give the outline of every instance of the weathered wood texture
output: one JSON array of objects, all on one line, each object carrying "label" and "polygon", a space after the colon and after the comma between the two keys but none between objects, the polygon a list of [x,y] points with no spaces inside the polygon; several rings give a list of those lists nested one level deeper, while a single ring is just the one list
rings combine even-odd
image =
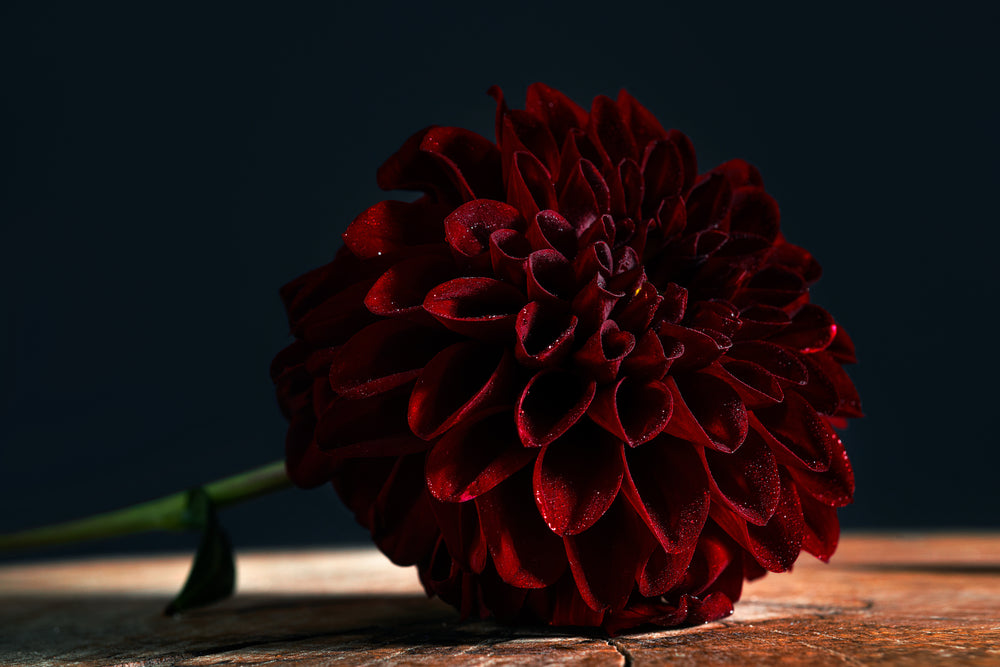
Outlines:
[{"label": "weathered wood texture", "polygon": [[451,608],[423,596],[413,570],[394,567],[374,550],[242,554],[239,559],[239,594],[227,602],[179,617],[165,618],[160,611],[183,581],[189,560],[173,556],[12,565],[0,568],[0,664],[102,665],[345,664],[633,664],[722,664],[793,663],[1000,664],[1000,536],[978,535],[846,536],[832,566],[804,557],[793,574],[773,575],[749,585],[734,615],[724,621],[697,627],[616,637],[532,628],[515,629],[488,622],[459,622]]}]

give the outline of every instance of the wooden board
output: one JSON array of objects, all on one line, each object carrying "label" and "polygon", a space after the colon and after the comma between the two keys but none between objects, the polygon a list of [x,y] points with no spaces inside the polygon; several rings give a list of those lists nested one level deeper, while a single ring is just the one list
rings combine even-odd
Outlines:
[{"label": "wooden board", "polygon": [[424,596],[412,568],[397,568],[372,549],[247,553],[239,555],[239,593],[235,598],[207,609],[168,619],[160,612],[185,579],[188,557],[140,557],[20,564],[0,567],[0,664],[85,665],[364,664],[598,664],[602,665],[807,663],[816,664],[866,664],[878,661],[918,665],[931,663],[1000,664],[1000,535],[854,535],[845,537],[833,564],[825,565],[805,556],[792,574],[771,575],[748,586],[735,614],[723,621],[697,627],[616,637],[532,628],[515,629],[490,622],[459,622],[452,608]]}]

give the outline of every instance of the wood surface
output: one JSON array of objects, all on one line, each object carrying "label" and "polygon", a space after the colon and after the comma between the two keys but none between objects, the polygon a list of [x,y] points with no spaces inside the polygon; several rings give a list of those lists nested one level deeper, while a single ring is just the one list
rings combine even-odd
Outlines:
[{"label": "wood surface", "polygon": [[238,558],[238,595],[224,603],[176,617],[164,617],[161,610],[184,581],[190,556],[137,557],[12,564],[0,568],[0,665],[223,665],[236,664],[351,665],[355,664],[528,665],[558,664],[637,665],[873,664],[1000,664],[1000,535],[853,535],[846,536],[830,566],[804,555],[792,574],[771,575],[749,585],[734,615],[722,621],[691,628],[608,637],[600,633],[508,627],[489,622],[459,622],[452,608],[423,596],[413,568],[396,568],[373,549],[241,553]]}]

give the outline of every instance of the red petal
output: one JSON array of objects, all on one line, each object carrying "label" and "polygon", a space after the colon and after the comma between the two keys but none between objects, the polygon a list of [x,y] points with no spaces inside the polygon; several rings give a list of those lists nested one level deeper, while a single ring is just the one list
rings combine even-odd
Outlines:
[{"label": "red petal", "polygon": [[621,609],[625,604],[634,586],[634,580],[655,546],[655,539],[623,496],[619,496],[600,520],[584,533],[563,538],[566,552],[574,579],[585,602],[595,611]]},{"label": "red petal", "polygon": [[597,382],[602,383],[610,382],[617,374],[623,359],[635,348],[635,338],[630,332],[620,331],[615,322],[608,320],[603,323],[600,329],[591,336],[574,354],[574,359],[577,365],[587,371]]},{"label": "red petal", "polygon": [[789,472],[797,483],[799,488],[825,504],[840,507],[852,503],[855,485],[853,471],[843,446],[839,439],[834,444],[829,471],[821,473],[789,468]]},{"label": "red petal", "polygon": [[825,562],[829,561],[836,549],[839,541],[840,529],[836,509],[820,502],[807,494],[799,495],[804,518],[804,526],[803,549]]},{"label": "red petal", "polygon": [[707,371],[725,381],[737,392],[746,406],[752,410],[773,405],[782,401],[784,396],[781,386],[775,376],[761,366],[752,362],[734,359],[723,358],[720,366],[712,365]]},{"label": "red petal", "polygon": [[607,184],[597,169],[589,160],[581,159],[571,169],[559,197],[559,209],[577,230],[585,230],[595,223],[602,215],[610,211],[610,191]]},{"label": "red petal", "polygon": [[551,174],[558,174],[560,165],[559,145],[553,135],[549,127],[541,117],[529,111],[513,110],[508,115],[504,122],[510,124],[510,130],[516,136],[518,141],[533,154],[544,164]]},{"label": "red petal", "polygon": [[588,336],[598,329],[608,317],[618,300],[625,296],[621,293],[612,291],[608,288],[606,280],[602,274],[598,273],[577,293],[572,302],[572,310],[579,317],[582,327]]},{"label": "red petal", "polygon": [[402,147],[381,165],[377,172],[377,185],[384,190],[416,190],[432,194],[437,201],[450,202],[455,206],[463,200],[461,195],[455,187],[446,168],[430,154],[420,150],[423,140],[435,127],[428,127],[411,136]]},{"label": "red petal", "polygon": [[576,249],[576,234],[571,224],[557,212],[550,210],[542,210],[534,217],[529,225],[526,236],[532,247],[537,250],[555,250],[567,257],[575,257]]},{"label": "red petal", "polygon": [[693,145],[688,137],[682,133],[676,130],[669,130],[667,134],[667,139],[674,143],[677,147],[680,153],[684,167],[684,185],[682,191],[685,195],[691,188],[697,179],[698,173],[696,156]]},{"label": "red petal", "polygon": [[772,448],[784,463],[797,467],[805,467],[815,472],[824,472],[830,467],[833,454],[839,440],[836,434],[823,417],[818,414],[807,401],[793,392],[788,392],[784,402],[776,406],[756,411],[757,429],[761,435],[773,442]]},{"label": "red petal", "polygon": [[319,447],[340,459],[351,457],[365,457],[396,456],[425,450],[430,446],[410,432],[405,416],[411,388],[407,385],[376,395],[357,399],[337,398],[320,416],[315,432],[315,438]]},{"label": "red petal", "polygon": [[445,502],[465,502],[488,492],[525,466],[536,456],[536,452],[523,447],[514,428],[512,416],[509,408],[498,408],[484,413],[448,432],[434,447],[427,456],[426,469],[427,485],[434,497]]},{"label": "red petal", "polygon": [[646,597],[657,597],[665,594],[683,579],[691,563],[695,550],[693,544],[691,548],[686,551],[678,553],[668,553],[661,546],[656,547],[637,577],[637,582],[640,594]]},{"label": "red petal", "polygon": [[415,454],[399,459],[374,502],[371,535],[381,551],[395,564],[403,566],[414,564],[430,556],[440,534],[430,504],[430,499],[424,484],[423,463],[424,454]]},{"label": "red petal", "polygon": [[726,355],[731,358],[752,362],[760,366],[773,375],[794,384],[804,384],[808,377],[808,372],[804,364],[793,354],[777,345],[761,341],[736,342]]},{"label": "red petal", "polygon": [[428,130],[421,141],[420,150],[433,156],[440,164],[463,200],[467,201],[480,197],[495,199],[503,197],[502,189],[498,188],[501,172],[500,151],[493,143],[473,132],[458,127],[433,127]]},{"label": "red petal", "polygon": [[632,136],[615,102],[602,94],[594,99],[587,128],[589,138],[607,158],[606,167],[615,169],[623,159],[630,158],[634,160],[638,158],[638,152]]},{"label": "red petal", "polygon": [[683,354],[674,364],[677,370],[693,370],[707,366],[723,355],[728,347],[722,339],[717,339],[702,331],[671,323],[665,321],[659,326],[658,333],[663,341],[664,350],[671,346],[674,341],[683,345]]},{"label": "red petal", "polygon": [[557,250],[544,249],[535,251],[528,257],[527,266],[527,290],[528,298],[534,301],[559,301],[571,297],[574,290],[575,277],[571,263]]},{"label": "red petal", "polygon": [[477,199],[468,202],[457,208],[444,219],[445,240],[460,257],[475,258],[489,250],[489,238],[495,231],[503,229],[523,230],[525,225],[524,220],[517,209],[503,202],[486,199]]},{"label": "red petal", "polygon": [[604,386],[596,395],[587,413],[595,422],[609,432],[620,438],[632,448],[650,440],[660,433],[671,419],[673,401],[669,387],[659,380],[638,381],[626,376],[614,385]]},{"label": "red petal", "polygon": [[506,200],[518,208],[526,220],[531,220],[540,210],[555,209],[557,205],[557,199],[551,175],[542,163],[531,153],[522,151],[514,154]]},{"label": "red petal", "polygon": [[291,331],[294,335],[312,346],[329,346],[343,344],[360,329],[374,322],[375,319],[364,303],[365,296],[373,283],[367,280],[350,286],[326,299],[306,312],[294,324]]},{"label": "red petal", "polygon": [[735,451],[746,438],[748,429],[748,420],[746,408],[736,392],[725,382],[706,373],[698,372],[677,375],[677,384],[685,404],[713,444],[713,448],[727,452]]},{"label": "red petal", "polygon": [[556,141],[561,145],[570,129],[585,127],[587,120],[587,112],[561,92],[540,83],[535,83],[528,87],[526,98],[526,110],[544,119],[552,131]]},{"label": "red petal", "polygon": [[769,521],[778,507],[781,481],[775,458],[763,439],[752,431],[740,449],[730,454],[724,454],[708,449],[704,450],[705,461],[714,485],[725,504],[745,520],[757,525],[763,525]]},{"label": "red petal", "polygon": [[409,400],[408,413],[409,425],[414,434],[426,440],[434,439],[475,411],[499,402],[508,402],[513,378],[514,364],[510,354],[479,343],[463,342],[446,348],[434,357],[421,372]]},{"label": "red petal", "polygon": [[662,548],[669,553],[682,553],[693,548],[708,516],[710,496],[707,476],[699,457],[689,443],[667,436],[662,436],[644,446],[627,452],[627,468],[623,489],[632,505],[656,536]]},{"label": "red petal", "polygon": [[780,227],[780,215],[778,206],[774,199],[759,187],[740,187],[733,194],[730,228],[731,232],[751,233],[772,241],[777,237]]},{"label": "red petal", "polygon": [[803,540],[804,526],[803,515],[798,495],[793,482],[783,474],[781,488],[781,499],[777,510],[769,522],[763,526],[747,525],[747,531],[751,551],[760,565],[772,572],[781,572],[789,570],[799,554]]},{"label": "red petal", "polygon": [[857,359],[854,344],[844,328],[838,325],[837,333],[831,345],[827,348],[827,352],[831,354],[834,360],[842,364],[850,364],[857,363]]},{"label": "red petal", "polygon": [[522,288],[526,283],[526,260],[532,249],[530,244],[524,235],[514,230],[502,229],[494,232],[490,237],[490,255],[493,270],[496,276],[517,287]]},{"label": "red petal", "polygon": [[653,114],[644,107],[631,95],[623,89],[619,93],[617,100],[617,107],[625,123],[634,138],[636,144],[640,147],[647,145],[651,141],[665,138],[667,133]]},{"label": "red petal", "polygon": [[[860,397],[850,378],[841,366],[828,351],[802,355],[802,361],[808,366],[810,381],[797,391],[805,397],[819,410],[820,405],[825,404],[830,388],[836,396],[836,406],[833,413],[840,417],[851,417],[856,418],[864,416],[861,407]],[[818,395],[813,394],[813,381],[820,385]]]},{"label": "red petal", "polygon": [[[649,379],[657,380],[662,379],[672,361],[667,355],[658,336],[650,330],[641,337],[633,350],[624,360],[621,367],[621,373],[636,380]],[[676,356],[680,355],[682,351],[676,350]]]},{"label": "red petal", "polygon": [[540,372],[530,379],[519,400],[516,417],[520,439],[525,446],[536,447],[547,445],[564,433],[584,415],[596,393],[596,383],[592,380],[586,380],[578,375],[561,369],[548,369]]},{"label": "red petal", "polygon": [[371,313],[385,317],[402,316],[411,316],[424,313],[422,305],[427,293],[436,285],[455,277],[456,271],[451,261],[440,256],[428,255],[404,260],[390,267],[369,289],[364,299],[364,304]]},{"label": "red petal", "polygon": [[732,191],[727,180],[723,177],[716,174],[711,174],[702,177],[699,183],[693,188],[686,201],[687,219],[686,232],[694,232],[707,230],[719,227],[726,229],[728,225],[727,217],[729,212],[732,196]]},{"label": "red petal", "polygon": [[643,158],[642,167],[647,201],[658,204],[665,199],[679,195],[684,185],[685,175],[684,168],[680,151],[674,141],[660,140],[649,144],[646,148]]},{"label": "red petal", "polygon": [[381,320],[364,328],[338,349],[330,368],[330,382],[333,389],[343,396],[358,398],[380,393],[407,383],[415,379],[426,364],[448,341],[441,331],[411,323],[404,320]]},{"label": "red petal", "polygon": [[535,499],[541,514],[552,531],[561,536],[578,534],[590,528],[608,509],[621,486],[623,471],[622,443],[584,420],[559,438],[544,447],[535,462],[533,481]]},{"label": "red petal", "polygon": [[830,314],[820,307],[812,304],[807,304],[792,318],[792,322],[780,332],[771,337],[772,342],[784,345],[801,352],[806,353],[814,352],[826,349],[833,341],[836,335],[837,326]]},{"label": "red petal", "polygon": [[530,472],[526,470],[513,476],[476,500],[484,536],[498,573],[505,582],[519,588],[543,588],[556,582],[566,569],[567,561],[560,539],[546,526],[533,500]]},{"label": "red petal", "polygon": [[578,320],[575,316],[558,308],[544,306],[536,302],[529,302],[519,313],[515,324],[517,340],[515,350],[515,355],[521,364],[530,368],[539,368],[558,364],[570,353]]},{"label": "red petal", "polygon": [[424,308],[445,326],[453,331],[474,338],[492,341],[503,340],[512,336],[516,314],[526,302],[524,295],[516,288],[502,281],[484,277],[459,278],[437,286],[427,296],[424,302]]},{"label": "red petal", "polygon": [[486,567],[488,552],[481,528],[477,509],[475,503],[442,502],[432,497],[430,503],[450,556],[464,569],[479,573],[483,572]]},{"label": "red petal", "polygon": [[304,489],[314,488],[331,481],[336,460],[329,454],[320,450],[314,439],[315,417],[307,412],[303,412],[291,419],[285,442],[286,471],[293,484]]}]

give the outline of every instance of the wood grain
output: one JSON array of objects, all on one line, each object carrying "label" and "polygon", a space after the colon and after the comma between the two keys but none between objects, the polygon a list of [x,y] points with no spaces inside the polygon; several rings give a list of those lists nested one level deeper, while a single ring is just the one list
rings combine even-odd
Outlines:
[{"label": "wood grain", "polygon": [[0,663],[7,665],[133,665],[320,664],[487,665],[598,664],[602,665],[807,663],[812,664],[1000,664],[1000,535],[951,535],[847,535],[831,566],[804,557],[793,574],[773,575],[749,585],[734,615],[721,622],[690,628],[609,638],[601,634],[501,626],[491,622],[459,622],[453,609],[423,595],[413,570],[394,567],[373,549],[250,553],[239,555],[239,595],[217,606],[169,619],[160,612],[184,580],[189,559],[175,556],[27,563],[0,567]]}]

